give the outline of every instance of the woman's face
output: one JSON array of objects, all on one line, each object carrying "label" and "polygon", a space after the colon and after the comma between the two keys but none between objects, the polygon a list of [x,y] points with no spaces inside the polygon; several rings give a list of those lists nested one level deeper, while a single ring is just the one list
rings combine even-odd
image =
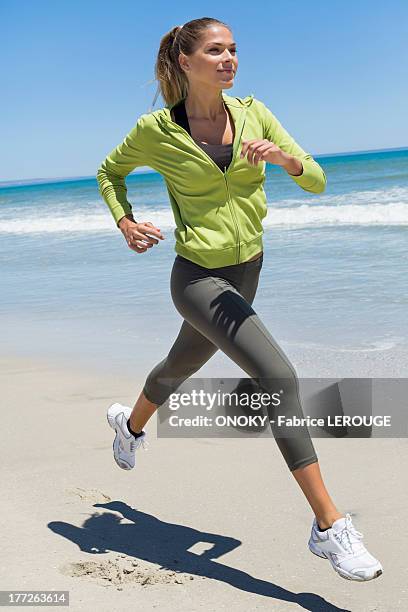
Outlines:
[{"label": "woman's face", "polygon": [[224,26],[219,25],[215,25],[208,28],[204,31],[196,49],[194,53],[189,55],[180,54],[180,63],[183,68],[191,86],[205,86],[220,89],[232,87],[234,78],[238,65],[238,59],[236,53],[236,45],[233,39],[233,36],[229,29]]}]

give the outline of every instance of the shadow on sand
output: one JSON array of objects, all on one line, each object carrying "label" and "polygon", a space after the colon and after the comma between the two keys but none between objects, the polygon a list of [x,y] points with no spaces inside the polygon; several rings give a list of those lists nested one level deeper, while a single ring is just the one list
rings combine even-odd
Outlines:
[{"label": "shadow on sand", "polygon": [[[231,537],[199,531],[189,527],[162,521],[151,515],[134,509],[119,500],[106,503],[98,503],[93,506],[121,513],[121,517],[111,512],[96,513],[87,519],[81,527],[58,521],[48,522],[48,527],[54,532],[74,542],[82,551],[93,554],[102,554],[112,551],[160,565],[164,569],[187,573],[224,582],[240,590],[281,601],[292,602],[307,610],[331,612],[333,611],[350,612],[329,603],[317,594],[307,592],[295,593],[270,582],[256,578],[242,571],[214,561],[218,558],[241,545],[241,541]],[[187,551],[198,542],[211,543],[213,547],[200,555]],[[121,524],[122,517],[133,523]]]}]

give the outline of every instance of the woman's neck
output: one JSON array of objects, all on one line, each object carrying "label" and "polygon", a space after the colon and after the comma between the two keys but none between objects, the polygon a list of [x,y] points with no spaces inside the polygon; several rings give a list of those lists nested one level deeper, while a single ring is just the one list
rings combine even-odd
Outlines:
[{"label": "woman's neck", "polygon": [[225,113],[225,109],[221,90],[216,94],[207,91],[207,92],[194,93],[190,92],[184,100],[186,112],[189,118],[195,120],[203,120],[216,121],[218,116]]}]

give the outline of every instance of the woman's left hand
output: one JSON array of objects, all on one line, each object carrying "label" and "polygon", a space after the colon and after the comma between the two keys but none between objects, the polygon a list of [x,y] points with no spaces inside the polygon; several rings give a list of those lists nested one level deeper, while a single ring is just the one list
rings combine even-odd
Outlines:
[{"label": "woman's left hand", "polygon": [[259,161],[263,161],[281,166],[285,166],[292,157],[283,151],[276,145],[272,142],[265,139],[253,139],[251,140],[244,140],[240,156],[242,159],[247,153],[248,162],[253,165],[257,165]]}]

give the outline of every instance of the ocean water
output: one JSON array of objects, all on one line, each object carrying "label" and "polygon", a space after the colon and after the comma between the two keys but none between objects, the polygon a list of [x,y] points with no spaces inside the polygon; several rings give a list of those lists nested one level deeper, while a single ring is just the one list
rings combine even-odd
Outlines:
[{"label": "ocean water", "polygon": [[[143,378],[154,365],[166,355],[179,330],[182,320],[172,303],[169,285],[170,273],[174,258],[174,222],[163,178],[154,172],[127,176],[128,196],[138,220],[150,221],[161,229],[166,239],[142,255],[129,249],[98,191],[96,177],[46,182],[0,184],[0,259],[2,286],[0,305],[0,331],[3,353],[73,358],[83,362],[108,364],[113,368],[133,370]],[[264,221],[264,261],[257,294],[253,306],[267,327],[289,355],[292,350],[326,349],[357,353],[361,351],[382,351],[406,346],[408,337],[408,149],[315,157],[326,172],[328,183],[325,193],[318,195],[305,192],[279,167],[268,165],[265,186],[269,211]]]}]

